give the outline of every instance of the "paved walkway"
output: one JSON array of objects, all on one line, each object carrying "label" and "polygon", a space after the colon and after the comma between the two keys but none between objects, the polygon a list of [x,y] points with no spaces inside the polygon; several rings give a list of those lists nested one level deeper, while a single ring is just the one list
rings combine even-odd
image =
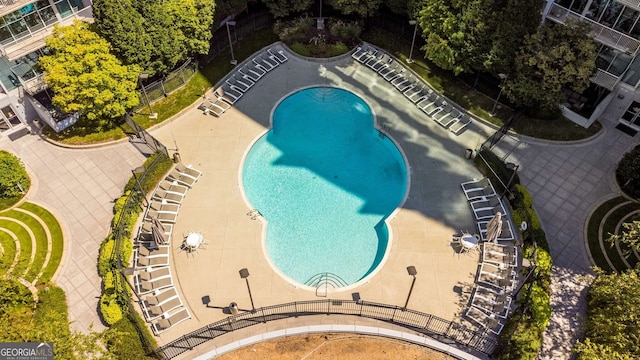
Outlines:
[{"label": "paved walkway", "polygon": [[62,148],[43,141],[38,135],[27,135],[13,142],[6,137],[0,138],[0,149],[6,149],[20,157],[27,169],[33,184],[27,196],[28,200],[44,206],[56,216],[62,227],[65,239],[65,249],[61,266],[52,280],[66,292],[70,320],[74,331],[87,332],[92,324],[94,330],[101,331],[104,327],[98,315],[98,301],[101,294],[101,281],[97,271],[97,259],[100,244],[108,234],[113,216],[113,200],[121,196],[125,183],[131,175],[131,170],[140,165],[145,158],[127,142],[123,142],[100,148],[79,150]]},{"label": "paved walkway", "polygon": [[582,320],[586,313],[586,292],[593,275],[586,245],[586,223],[591,212],[603,201],[619,193],[614,176],[615,169],[623,154],[633,148],[638,142],[638,138],[633,138],[614,128],[617,123],[603,120],[603,131],[594,138],[583,142],[562,144],[522,138],[522,144],[509,138],[497,146],[503,154],[511,153],[509,160],[520,164],[519,174],[521,181],[532,194],[534,205],[546,233],[554,263],[552,274],[552,290],[551,301],[553,312],[549,325],[546,331],[540,359],[567,359],[571,357],[571,349],[576,340],[583,336]]}]

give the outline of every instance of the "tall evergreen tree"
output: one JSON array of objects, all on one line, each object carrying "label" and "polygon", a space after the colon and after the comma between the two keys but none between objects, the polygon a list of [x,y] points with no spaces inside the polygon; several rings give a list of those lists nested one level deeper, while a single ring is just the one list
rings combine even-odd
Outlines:
[{"label": "tall evergreen tree", "polygon": [[364,18],[372,16],[377,12],[380,7],[382,0],[326,0],[326,3],[343,14],[346,15],[354,14]]}]

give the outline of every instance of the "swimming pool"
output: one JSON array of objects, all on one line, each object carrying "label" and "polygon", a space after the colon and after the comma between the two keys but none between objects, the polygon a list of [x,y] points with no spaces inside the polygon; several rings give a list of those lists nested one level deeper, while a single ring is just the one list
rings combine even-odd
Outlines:
[{"label": "swimming pool", "polygon": [[246,155],[242,170],[242,182],[246,198],[254,209],[258,210],[267,222],[264,243],[270,260],[284,276],[296,283],[315,287],[314,277],[328,273],[339,278],[337,288],[354,284],[374,271],[384,258],[389,242],[389,235],[385,220],[402,202],[407,190],[407,167],[400,151],[391,140],[375,130],[372,110],[361,98],[346,90],[327,87],[315,87],[299,91],[287,97],[278,104],[272,115],[272,129],[256,141]]}]

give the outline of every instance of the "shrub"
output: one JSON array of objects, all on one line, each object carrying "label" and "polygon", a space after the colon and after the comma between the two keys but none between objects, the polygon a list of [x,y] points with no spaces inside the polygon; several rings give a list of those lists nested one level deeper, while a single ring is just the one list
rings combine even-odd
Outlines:
[{"label": "shrub", "polygon": [[112,255],[114,250],[115,244],[115,240],[110,235],[101,245],[99,253],[98,266],[99,275],[103,276],[107,273],[116,268],[116,260]]},{"label": "shrub", "polygon": [[616,179],[618,184],[623,191],[630,196],[636,199],[640,199],[640,146],[636,146],[633,150],[625,154],[619,163],[616,169]]},{"label": "shrub", "polygon": [[302,56],[308,57],[311,54],[309,48],[305,45],[299,42],[295,42],[290,46],[291,50],[298,54]]},{"label": "shrub", "polygon": [[362,27],[361,23],[357,22],[347,22],[340,20],[331,23],[329,27],[329,31],[333,36],[344,39],[349,41],[358,39],[362,32]]},{"label": "shrub", "polygon": [[18,184],[19,184],[25,192],[30,188],[30,181],[25,168],[21,160],[12,154],[6,151],[0,151],[0,197],[4,198],[19,197],[23,195]]},{"label": "shrub", "polygon": [[104,321],[108,324],[112,325],[121,320],[123,316],[120,306],[117,301],[117,294],[116,294],[109,291],[104,293],[101,297],[100,304],[100,312]]},{"label": "shrub", "polygon": [[278,20],[274,25],[274,32],[279,36],[280,40],[286,43],[292,43],[304,39],[306,32],[312,28],[314,24],[314,19],[304,16],[306,17],[301,17],[288,21],[284,21]]},{"label": "shrub", "polygon": [[350,50],[349,49],[344,43],[340,42],[337,43],[330,46],[326,53],[326,57],[332,57],[341,55],[346,53]]},{"label": "shrub", "polygon": [[[132,314],[124,317],[120,320],[113,324],[109,330],[107,330],[108,334],[107,349],[118,359],[151,359],[145,356],[145,348],[136,329],[135,323],[137,314]],[[156,342],[151,339],[153,342],[149,347],[154,347]],[[146,328],[143,323],[142,328]],[[150,333],[148,336],[151,337]]]}]

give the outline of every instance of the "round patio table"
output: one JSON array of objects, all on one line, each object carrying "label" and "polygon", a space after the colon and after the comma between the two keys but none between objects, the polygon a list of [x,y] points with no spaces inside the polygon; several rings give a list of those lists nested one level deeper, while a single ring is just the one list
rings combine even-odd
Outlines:
[{"label": "round patio table", "polygon": [[200,233],[191,233],[186,236],[185,240],[185,244],[188,250],[191,251],[197,250],[198,248],[202,243],[203,239],[203,235]]}]

